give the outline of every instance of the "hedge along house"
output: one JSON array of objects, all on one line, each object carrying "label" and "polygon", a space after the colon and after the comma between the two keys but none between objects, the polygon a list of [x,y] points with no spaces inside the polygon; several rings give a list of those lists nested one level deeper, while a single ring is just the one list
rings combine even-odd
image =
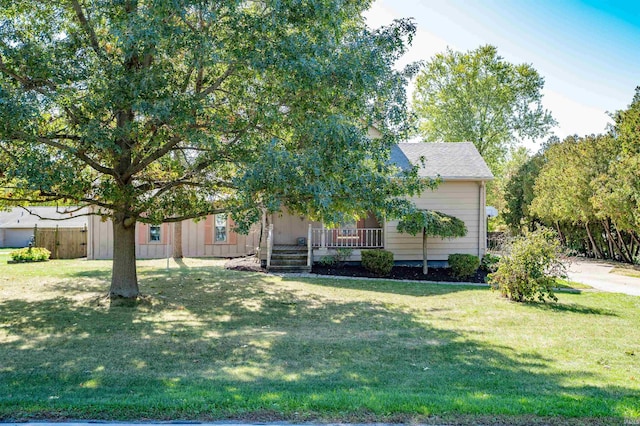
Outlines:
[{"label": "hedge along house", "polygon": [[[428,240],[428,260],[430,264],[445,263],[450,254],[459,253],[473,254],[482,257],[486,252],[486,182],[493,179],[493,175],[475,147],[472,143],[401,143],[393,147],[390,160],[405,170],[415,165],[420,165],[419,176],[426,178],[440,177],[442,183],[434,190],[427,189],[419,196],[411,199],[419,209],[434,210],[459,218],[465,223],[467,230],[466,237],[446,239],[431,236]],[[397,231],[398,220],[379,221],[374,212],[355,223],[347,223],[338,228],[327,228],[320,223],[310,221],[303,217],[292,215],[286,212],[271,214],[267,219],[267,240],[261,256],[269,270],[306,270],[325,256],[339,253],[348,254],[348,261],[360,261],[362,249],[384,249],[393,252],[396,264],[421,265],[423,257],[422,235],[415,236]]]}]

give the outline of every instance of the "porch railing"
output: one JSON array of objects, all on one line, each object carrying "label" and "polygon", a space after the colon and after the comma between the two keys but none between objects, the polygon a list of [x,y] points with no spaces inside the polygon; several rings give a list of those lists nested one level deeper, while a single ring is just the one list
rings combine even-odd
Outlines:
[{"label": "porch railing", "polygon": [[324,228],[313,228],[311,231],[311,243],[314,248],[384,248],[383,232],[383,228],[357,228],[359,229],[343,228],[330,229]]}]

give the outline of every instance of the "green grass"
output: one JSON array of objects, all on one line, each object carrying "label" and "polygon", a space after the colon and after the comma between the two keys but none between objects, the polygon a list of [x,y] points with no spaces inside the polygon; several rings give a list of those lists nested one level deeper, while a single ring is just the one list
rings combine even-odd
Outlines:
[{"label": "green grass", "polygon": [[563,279],[556,279],[556,283],[555,287],[559,289],[573,289],[578,290],[591,289],[594,287],[589,286],[589,285],[577,282]]},{"label": "green grass", "polygon": [[164,260],[139,262],[139,279],[145,299],[135,307],[110,307],[104,298],[110,276],[110,262],[78,260],[25,264],[0,264],[0,421],[34,419],[194,419],[291,420],[432,422],[534,424],[619,424],[640,419],[640,298],[599,292],[559,293],[559,304],[515,304],[485,288],[381,281],[285,278],[222,269],[220,261],[188,259],[166,271]]},{"label": "green grass", "polygon": [[611,273],[627,276],[636,278],[640,278],[640,270],[638,266],[634,265],[625,265],[623,266],[617,266],[613,268],[610,272]]}]

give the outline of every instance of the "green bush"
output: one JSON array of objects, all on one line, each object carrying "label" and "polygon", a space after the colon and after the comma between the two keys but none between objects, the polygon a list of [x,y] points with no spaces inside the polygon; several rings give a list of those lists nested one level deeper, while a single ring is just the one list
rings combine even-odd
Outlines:
[{"label": "green bush", "polygon": [[11,259],[15,262],[33,262],[44,261],[49,260],[51,254],[49,250],[45,248],[35,247],[29,247],[12,251],[10,254]]},{"label": "green bush", "polygon": [[388,275],[391,271],[393,267],[394,261],[393,253],[386,250],[364,250],[361,252],[362,258],[362,266],[369,271],[377,275],[384,276]]},{"label": "green bush", "polygon": [[500,257],[499,256],[488,253],[484,255],[480,264],[480,268],[485,271],[491,273],[496,271],[498,266],[498,262],[500,261]]},{"label": "green bush", "polygon": [[342,266],[351,255],[353,250],[349,248],[337,248],[335,255],[327,255],[323,257],[319,260],[319,263],[324,266]]},{"label": "green bush", "polygon": [[323,256],[319,261],[320,264],[324,266],[333,266],[337,264],[337,260],[335,256],[331,255],[325,255],[327,256]]},{"label": "green bush", "polygon": [[501,292],[503,296],[518,302],[538,300],[543,303],[547,299],[558,301],[552,290],[557,278],[566,277],[566,268],[561,259],[562,253],[561,245],[555,233],[551,230],[542,228],[516,239],[512,244],[507,254],[501,257],[496,271],[488,276],[490,285]]},{"label": "green bush", "polygon": [[468,254],[451,254],[448,258],[448,262],[454,276],[459,279],[465,279],[470,277],[475,274],[477,270],[480,265],[480,261],[478,257],[474,255]]}]

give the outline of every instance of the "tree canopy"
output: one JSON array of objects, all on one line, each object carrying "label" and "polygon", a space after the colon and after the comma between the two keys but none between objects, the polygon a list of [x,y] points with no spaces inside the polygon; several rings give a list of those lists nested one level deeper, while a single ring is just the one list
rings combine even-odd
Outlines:
[{"label": "tree canopy", "polygon": [[[339,221],[343,215],[375,210],[383,214],[407,210],[406,194],[415,194],[422,186],[414,172],[401,173],[387,159],[396,134],[405,130],[406,108],[404,86],[409,75],[391,68],[416,30],[412,22],[403,19],[380,29],[367,28],[361,16],[370,1],[313,0],[303,7],[298,1],[178,1],[126,0],[114,2],[0,0],[0,185],[5,203],[62,202],[96,206],[96,213],[112,219],[114,227],[114,262],[110,295],[135,298],[139,293],[135,271],[135,224],[139,221],[151,223],[171,222],[229,211],[243,231],[265,211],[275,211],[286,205],[293,212],[328,221]],[[367,138],[367,130],[373,122],[382,133],[382,139]]]},{"label": "tree canopy", "polygon": [[414,236],[422,232],[423,246],[423,273],[428,274],[427,236],[436,236],[444,238],[464,237],[467,233],[467,229],[465,223],[460,219],[455,217],[438,211],[426,209],[411,209],[402,216],[397,226],[398,232],[408,233]]},{"label": "tree canopy", "polygon": [[407,233],[414,236],[423,232],[428,236],[436,236],[444,238],[464,237],[467,233],[467,229],[465,223],[461,220],[453,216],[434,210],[420,210],[416,209],[402,217],[398,224],[397,228],[399,232]]},{"label": "tree canopy", "polygon": [[636,89],[636,94],[628,108],[612,114],[616,124],[604,134],[582,136],[570,136],[561,141],[552,139],[540,153],[530,159],[506,185],[506,198],[509,206],[506,218],[512,229],[518,231],[522,224],[528,224],[530,229],[535,221],[555,228],[564,244],[577,251],[599,258],[610,258],[631,263],[636,262],[640,251],[640,136],[640,89]]},{"label": "tree canopy", "polygon": [[555,123],[551,115],[542,105],[542,91],[545,81],[530,64],[511,64],[501,57],[494,46],[487,45],[468,52],[457,52],[450,49],[433,57],[419,72],[413,97],[413,105],[418,119],[419,131],[427,142],[454,142],[469,141],[474,143],[480,153],[495,173],[498,165],[504,158],[509,148],[522,139],[535,139],[543,137]]}]

